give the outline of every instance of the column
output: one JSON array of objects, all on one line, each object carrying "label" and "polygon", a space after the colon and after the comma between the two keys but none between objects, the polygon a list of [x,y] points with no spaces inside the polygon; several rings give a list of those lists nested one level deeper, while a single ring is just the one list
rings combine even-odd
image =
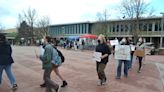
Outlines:
[{"label": "column", "polygon": [[163,37],[160,37],[160,47],[162,47]]},{"label": "column", "polygon": [[152,42],[152,37],[150,37],[150,42]]}]

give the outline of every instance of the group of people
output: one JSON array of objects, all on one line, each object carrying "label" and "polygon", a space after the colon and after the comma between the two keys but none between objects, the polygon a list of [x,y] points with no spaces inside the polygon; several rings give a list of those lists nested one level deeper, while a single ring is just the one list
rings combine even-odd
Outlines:
[{"label": "group of people", "polygon": [[[136,59],[139,60],[139,67],[137,71],[139,73],[141,73],[142,61],[142,60],[145,56],[145,49],[144,40],[143,38],[139,38],[139,39],[136,45],[135,45],[133,41],[132,43],[132,38],[124,38],[120,41],[120,45],[126,45],[130,47],[130,60],[118,60],[117,72],[116,79],[120,79],[121,77],[122,62],[123,64],[124,62],[124,76],[127,77],[128,77],[128,70],[131,70],[133,61],[133,57],[134,55],[138,58]],[[135,49],[132,49],[133,48]]]},{"label": "group of people", "polygon": [[[122,38],[122,39],[119,43],[118,45],[125,45],[129,47],[130,51],[129,53],[130,59],[126,60],[128,59],[121,59],[115,60],[118,62],[116,74],[116,79],[120,79],[122,74],[121,75],[122,67],[122,63],[124,63],[124,77],[128,78],[128,71],[132,69],[133,58],[134,54],[136,56],[138,61],[139,61],[139,67],[137,72],[140,73],[141,73],[142,63],[142,61],[145,56],[145,49],[144,40],[143,38],[139,38],[139,39],[136,45],[135,44],[132,40],[132,38],[128,37],[126,38]],[[104,35],[99,35],[98,38],[98,45],[96,47],[95,51],[98,52],[102,53],[101,59],[100,63],[99,61],[96,62],[96,66],[98,77],[100,81],[99,80],[98,85],[103,85],[105,84],[107,79],[104,71],[107,64],[109,60],[108,61],[109,57],[108,59],[109,56],[112,52],[115,53],[115,49],[109,47],[113,47],[108,45],[110,44],[108,43],[107,43]],[[118,53],[121,54],[123,53]],[[114,53],[113,55],[115,55]]]},{"label": "group of people", "polygon": [[[39,86],[44,87],[46,87],[46,92],[52,92],[52,89],[56,91],[57,92],[59,92],[60,88],[60,87],[64,87],[68,85],[67,81],[62,77],[60,73],[58,68],[62,65],[61,57],[60,57],[56,47],[56,43],[51,37],[47,36],[44,39],[44,46],[43,44],[44,51],[43,55],[36,55],[38,59],[40,59],[42,62],[42,67],[44,71],[43,77],[44,83]],[[11,70],[11,66],[14,61],[13,60],[11,54],[12,54],[12,50],[10,44],[7,43],[6,38],[4,34],[0,34],[0,84],[1,86],[2,78],[2,74],[3,70],[5,70],[10,81],[12,89],[17,89],[17,83],[15,78]],[[99,80],[98,85],[105,85],[107,80],[107,78],[104,71],[109,60],[109,56],[112,52],[112,50],[107,43],[106,40],[105,36],[101,34],[101,35],[98,36],[97,43],[98,43],[95,49],[96,52],[98,52],[102,53],[101,60],[102,61],[96,62],[96,69]],[[124,64],[124,76],[127,77],[128,77],[128,70],[132,68],[133,54],[135,54],[135,51],[133,50],[132,49],[130,53],[131,55],[131,59],[129,60],[118,60],[118,64],[117,68],[116,79],[120,79],[121,77],[121,68],[123,62]],[[62,85],[61,86],[53,81],[52,81],[50,77],[53,70],[62,81]],[[140,38],[139,41],[136,46],[135,50],[141,51],[145,52],[144,51],[144,42],[143,38]],[[124,38],[120,41],[120,45],[134,45],[131,38]],[[139,74],[141,72],[142,62],[143,57],[144,59],[144,55],[140,55],[143,53],[136,54],[136,55],[139,61],[139,65],[138,72]]]}]

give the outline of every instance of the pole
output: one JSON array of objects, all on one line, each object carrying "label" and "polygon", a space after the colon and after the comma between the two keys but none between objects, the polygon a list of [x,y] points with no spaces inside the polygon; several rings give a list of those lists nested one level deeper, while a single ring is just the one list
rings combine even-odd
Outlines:
[{"label": "pole", "polygon": [[163,12],[159,13],[162,14],[161,27],[161,31],[160,44],[160,48],[162,48],[163,42],[163,38],[164,26],[164,13]]}]

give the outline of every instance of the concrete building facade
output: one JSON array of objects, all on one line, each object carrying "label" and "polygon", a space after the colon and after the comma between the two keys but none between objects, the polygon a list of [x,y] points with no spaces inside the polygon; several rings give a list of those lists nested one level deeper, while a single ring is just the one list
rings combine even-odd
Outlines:
[{"label": "concrete building facade", "polygon": [[[139,27],[139,37],[144,37],[147,43],[148,42],[152,42],[154,43],[156,48],[163,47],[164,47],[164,22],[163,24],[164,18],[160,17],[156,17],[154,18],[145,18],[141,19],[138,21]],[[52,25],[49,28],[49,32],[52,37],[56,37],[58,38],[62,37],[75,36],[79,36],[83,34],[95,34],[99,33],[94,31],[99,27],[96,26],[99,26],[97,22],[84,22],[82,23],[72,23],[68,24]],[[106,34],[108,37],[110,39],[126,37],[132,37],[133,35],[134,29],[135,29],[133,25],[137,25],[135,23],[136,20],[114,20],[110,21],[106,21],[101,23],[104,25],[100,25],[102,26],[105,25],[106,25]],[[101,31],[100,29],[99,31]]]}]

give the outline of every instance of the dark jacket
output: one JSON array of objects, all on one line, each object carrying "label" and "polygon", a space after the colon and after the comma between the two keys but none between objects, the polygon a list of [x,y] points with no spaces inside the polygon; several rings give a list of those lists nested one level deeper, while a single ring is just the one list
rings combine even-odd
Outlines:
[{"label": "dark jacket", "polygon": [[[104,44],[98,44],[96,47],[96,52],[101,52],[103,54],[101,55],[108,54],[108,56],[112,53],[111,52],[109,46],[107,44],[103,43]],[[106,64],[108,61],[108,57],[106,57],[103,59],[102,58],[100,63],[102,63]]]},{"label": "dark jacket", "polygon": [[12,65],[10,64],[14,63],[13,59],[11,55],[12,55],[12,49],[9,43],[5,42],[1,43],[0,44],[0,65]]}]

